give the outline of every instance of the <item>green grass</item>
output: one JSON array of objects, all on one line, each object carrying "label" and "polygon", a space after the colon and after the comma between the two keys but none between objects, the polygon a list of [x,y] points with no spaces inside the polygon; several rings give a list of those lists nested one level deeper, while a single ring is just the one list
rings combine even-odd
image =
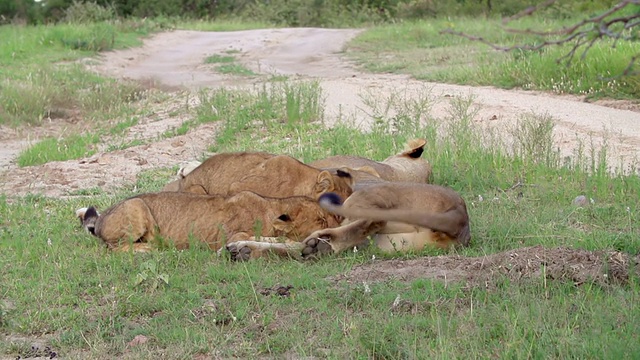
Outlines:
[{"label": "green grass", "polygon": [[[519,44],[537,44],[545,39],[536,35],[513,34],[505,32],[500,26],[499,20],[459,18],[459,19],[402,22],[372,28],[360,35],[348,45],[347,53],[367,70],[378,72],[407,73],[420,80],[477,85],[491,85],[507,88],[519,88],[552,91],[558,93],[578,94],[590,97],[635,98],[640,94],[640,78],[634,75],[611,79],[624,71],[632,57],[640,50],[640,46],[632,42],[619,42],[613,49],[611,41],[602,41],[593,46],[583,60],[580,52],[569,66],[556,62],[571,50],[571,46],[549,47],[540,51],[528,51],[500,52],[478,42],[472,42],[462,37],[439,33],[448,28],[483,38],[490,42],[503,46]],[[528,18],[512,25],[516,28],[546,30],[558,28],[572,24],[577,19],[553,20],[538,18]]]},{"label": "green grass", "polygon": [[75,61],[102,51],[126,47],[140,44],[140,37],[162,28],[151,21],[146,22],[130,21],[106,22],[91,24],[68,24],[33,26],[22,26],[6,25],[0,26],[0,36],[3,40],[3,45],[0,49],[0,88],[0,124],[15,126],[26,124],[39,125],[48,112],[61,108],[77,111],[86,118],[98,120],[122,114],[128,110],[131,103],[140,99],[144,94],[144,89],[132,82],[118,81],[98,76],[86,69]]},{"label": "green grass", "polygon": [[[332,283],[325,277],[348,273],[354,266],[390,257],[407,259],[444,252],[426,251],[420,254],[384,255],[370,249],[305,263],[275,259],[236,264],[198,246],[185,251],[169,250],[147,254],[114,254],[81,229],[73,211],[92,204],[102,210],[135,193],[158,190],[174,176],[176,169],[158,169],[142,173],[135,184],[127,184],[114,194],[96,188],[77,190],[67,200],[31,195],[20,197],[0,194],[0,333],[7,336],[0,344],[0,354],[12,357],[32,355],[31,341],[43,340],[63,358],[191,358],[205,354],[213,358],[297,357],[340,358],[628,358],[640,352],[639,293],[638,278],[625,285],[576,284],[545,278],[517,281],[496,277],[484,288],[424,279],[405,282],[390,280],[378,283]],[[457,253],[474,257],[531,245],[562,246],[592,250],[616,250],[640,254],[640,178],[610,173],[600,155],[607,149],[578,148],[573,161],[563,164],[549,139],[553,126],[544,115],[524,115],[510,132],[516,143],[508,144],[475,128],[471,97],[453,101],[448,115],[437,119],[428,112],[429,94],[413,104],[396,97],[378,105],[371,132],[361,133],[341,124],[328,130],[323,123],[323,96],[318,82],[277,82],[245,92],[221,89],[201,92],[197,117],[164,135],[182,134],[201,123],[220,122],[222,127],[211,151],[259,150],[289,154],[308,161],[336,154],[356,154],[379,160],[400,151],[408,138],[422,137],[427,140],[424,156],[434,166],[434,182],[452,187],[466,199],[472,223],[472,246]],[[99,133],[46,140],[29,153],[31,163],[62,150],[68,158],[91,152]],[[418,25],[414,34],[398,33],[394,51],[402,54],[403,39],[431,39]],[[290,297],[264,296],[260,290],[278,285],[293,285]],[[118,135],[139,121],[134,115],[123,123],[108,127],[107,134]],[[570,201],[581,193],[595,201],[584,208],[575,208]],[[145,335],[149,342],[135,346],[126,345],[137,335]],[[410,305],[404,309],[392,307],[397,298]],[[67,83],[81,73],[70,72]],[[387,115],[386,108],[394,109],[394,117]],[[431,40],[441,47],[446,40]]]},{"label": "green grass", "polygon": [[244,66],[240,64],[224,64],[216,67],[216,71],[223,74],[235,75],[244,76],[253,76],[257,75],[256,73]]},{"label": "green grass", "polygon": [[[120,118],[131,119],[138,109],[135,104],[148,96],[148,91],[139,84],[129,81],[118,80],[102,77],[88,70],[76,61],[101,51],[138,45],[142,36],[164,28],[164,23],[151,21],[128,20],[88,24],[64,24],[41,26],[0,26],[0,36],[5,41],[0,49],[0,124],[16,127],[41,124],[43,119],[50,117],[91,123],[92,129],[97,133],[120,134],[138,121],[123,120],[119,122],[113,120]],[[21,154],[18,162],[20,166],[35,165],[50,161],[72,159],[92,154],[100,138],[94,135],[78,134],[72,126],[61,140],[47,138]]]},{"label": "green grass", "polygon": [[[236,59],[233,55],[223,55],[215,54],[205,58],[204,63],[207,64],[222,64],[215,67],[216,71],[220,73],[225,74],[244,76],[253,76],[257,75],[256,73],[241,64],[235,63]],[[231,51],[232,54],[236,53],[235,51]]]},{"label": "green grass", "polygon": [[98,134],[88,134],[86,135],[72,135],[60,139],[54,138],[47,138],[31,146],[26,150],[20,153],[17,160],[19,167],[38,165],[53,161],[61,161],[70,159],[74,159],[91,156],[95,153],[95,144],[100,140]]},{"label": "green grass", "polygon": [[219,63],[231,63],[235,61],[235,57],[231,56],[226,56],[215,54],[206,58],[205,61],[206,64]]},{"label": "green grass", "polygon": [[[30,354],[30,339],[45,339],[60,356],[71,358],[127,357],[149,359],[158,357],[189,358],[204,354],[214,357],[309,356],[324,358],[463,358],[472,357],[543,358],[623,358],[640,350],[637,300],[640,292],[636,278],[626,285],[576,284],[544,278],[518,281],[495,277],[486,289],[423,279],[406,282],[391,280],[378,283],[337,283],[326,281],[327,276],[347,273],[353,266],[390,257],[370,249],[305,263],[278,259],[266,259],[245,263],[234,263],[198,246],[185,251],[165,251],[138,255],[110,253],[94,238],[83,232],[74,216],[74,209],[92,204],[102,209],[134,193],[158,190],[172,177],[176,169],[160,169],[143,173],[136,182],[111,195],[94,188],[76,192],[83,197],[65,200],[31,196],[19,198],[0,196],[0,276],[4,281],[0,295],[0,331],[24,340],[0,343],[0,353],[13,356]],[[473,245],[458,253],[474,257],[529,245],[560,246],[588,249],[616,249],[637,255],[640,251],[638,219],[640,179],[590,170],[588,162],[562,168],[543,141],[549,134],[547,118],[533,115],[522,117],[513,150],[500,143],[481,145],[486,141],[471,121],[471,99],[461,99],[452,105],[450,116],[436,120],[397,99],[386,105],[399,111],[394,118],[381,117],[370,133],[360,133],[342,125],[326,130],[322,124],[322,94],[316,82],[304,83],[279,83],[245,92],[222,90],[201,93],[200,109],[194,123],[221,121],[224,128],[216,140],[216,151],[257,150],[291,154],[307,161],[334,154],[350,153],[381,159],[400,150],[406,139],[418,136],[428,140],[424,156],[435,168],[435,182],[453,187],[466,198],[472,222]],[[292,285],[290,297],[262,295],[263,288]],[[595,199],[595,203],[579,210],[570,203],[577,193]],[[126,346],[137,334],[148,337],[147,344]],[[424,253],[392,256],[409,259]],[[403,301],[404,307],[393,307],[396,299]],[[514,150],[516,158],[505,155],[505,151]],[[398,134],[389,136],[391,125]],[[522,186],[510,190],[518,181]]]}]

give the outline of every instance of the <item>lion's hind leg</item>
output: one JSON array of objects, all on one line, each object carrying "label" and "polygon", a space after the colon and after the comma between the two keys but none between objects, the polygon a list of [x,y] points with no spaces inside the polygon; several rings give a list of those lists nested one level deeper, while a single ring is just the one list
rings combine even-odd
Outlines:
[{"label": "lion's hind leg", "polygon": [[111,249],[117,251],[125,251],[146,252],[152,249],[151,245],[156,235],[156,223],[148,207],[144,201],[138,198],[135,198],[126,200],[101,217],[97,226],[97,234],[107,245]]}]

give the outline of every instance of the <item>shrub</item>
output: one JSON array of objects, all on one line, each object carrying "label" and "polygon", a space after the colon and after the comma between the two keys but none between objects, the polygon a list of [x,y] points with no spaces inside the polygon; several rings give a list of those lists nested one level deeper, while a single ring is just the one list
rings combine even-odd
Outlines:
[{"label": "shrub", "polygon": [[77,0],[74,0],[70,7],[66,8],[65,11],[64,21],[71,23],[85,23],[98,22],[112,20],[115,18],[115,12],[113,7],[104,7],[94,2],[81,2]]}]

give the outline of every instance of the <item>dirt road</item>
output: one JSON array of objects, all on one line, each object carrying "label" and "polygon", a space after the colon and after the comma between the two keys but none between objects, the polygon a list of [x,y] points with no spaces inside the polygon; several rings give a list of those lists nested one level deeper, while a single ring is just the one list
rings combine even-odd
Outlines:
[{"label": "dirt road", "polygon": [[[142,47],[102,54],[92,67],[97,71],[111,76],[153,81],[171,89],[184,88],[193,90],[204,87],[245,87],[264,80],[271,74],[293,75],[297,78],[314,78],[319,80],[326,97],[326,120],[328,124],[346,119],[366,130],[371,122],[371,110],[362,100],[363,93],[383,100],[396,93],[409,97],[424,96],[426,91],[435,102],[433,110],[435,116],[443,114],[452,98],[472,95],[479,110],[475,121],[490,126],[505,126],[517,120],[519,115],[527,112],[546,113],[555,118],[557,146],[568,156],[580,141],[600,143],[606,136],[611,160],[623,157],[627,167],[640,155],[640,112],[586,103],[576,97],[560,96],[530,92],[421,82],[399,75],[362,73],[339,54],[345,43],[358,34],[359,30],[298,28],[219,32],[176,31],[158,34],[146,40]],[[0,170],[4,173],[1,191],[16,193],[36,192],[54,196],[64,195],[70,191],[98,186],[109,188],[133,181],[140,170],[173,165],[191,160],[203,153],[215,135],[215,126],[208,125],[184,136],[111,152],[106,149],[89,159],[50,163],[42,166],[17,168],[13,158],[25,147],[27,134],[0,137]],[[159,108],[130,130],[129,138],[154,139],[167,128],[178,125],[189,116],[167,116],[171,109]],[[231,52],[244,65],[264,77],[236,77],[216,73],[213,66],[203,63],[206,56]],[[177,99],[174,106],[178,106],[184,99]],[[622,103],[613,103],[617,108]]]}]

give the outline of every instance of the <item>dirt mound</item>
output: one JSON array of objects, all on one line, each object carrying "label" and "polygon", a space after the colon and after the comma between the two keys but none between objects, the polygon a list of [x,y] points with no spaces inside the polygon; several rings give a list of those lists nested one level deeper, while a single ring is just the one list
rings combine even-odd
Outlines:
[{"label": "dirt mound", "polygon": [[541,246],[535,246],[479,257],[447,256],[424,257],[410,260],[395,260],[378,261],[354,267],[348,274],[342,274],[329,278],[333,281],[350,283],[377,282],[393,279],[408,282],[418,279],[435,279],[450,283],[464,282],[471,286],[493,286],[496,281],[505,277],[513,281],[545,278],[551,280],[571,281],[578,285],[588,281],[604,284],[624,284],[629,280],[630,272],[639,273],[640,255],[633,257],[617,251],[594,251],[566,248],[545,248]]}]

